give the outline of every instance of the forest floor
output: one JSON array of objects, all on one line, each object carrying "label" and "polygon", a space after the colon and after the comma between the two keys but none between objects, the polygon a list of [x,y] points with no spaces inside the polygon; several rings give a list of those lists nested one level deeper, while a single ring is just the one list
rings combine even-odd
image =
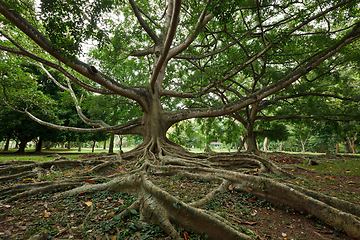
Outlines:
[{"label": "forest floor", "polygon": [[[131,210],[131,216],[124,221],[116,216],[136,200],[136,196],[124,193],[106,192],[87,193],[58,199],[52,198],[53,193],[39,194],[34,196],[21,198],[15,201],[4,203],[10,196],[6,195],[0,195],[0,239],[27,239],[35,234],[46,230],[46,236],[42,239],[108,239],[112,240],[121,239],[171,239],[156,225],[150,225],[140,228],[139,213],[135,210]],[[233,191],[231,184],[228,191],[217,196],[214,200],[201,208],[215,212],[226,219],[232,224],[240,226],[242,230],[257,239],[280,239],[284,240],[315,239],[351,239],[342,230],[328,226],[310,214],[299,212],[284,206],[273,204],[265,200],[259,199],[251,194]],[[360,205],[360,157],[349,156],[339,157],[335,160],[328,160],[326,155],[317,161],[318,165],[309,166],[302,158],[292,154],[267,157],[273,161],[284,167],[297,178],[291,179],[284,179],[278,176],[272,176],[279,181],[289,181],[306,188]],[[150,175],[150,180],[155,184],[186,203],[199,199],[221,183],[217,182],[211,182],[200,179],[195,180],[176,176],[162,176]],[[40,178],[25,178],[0,182],[0,190],[16,184],[24,185],[40,181],[54,181],[62,179],[71,178],[84,170],[88,170],[91,166],[65,168],[49,171]],[[119,164],[115,164],[105,171],[96,173],[96,176],[107,176],[117,173],[128,172],[137,167],[136,159]],[[186,240],[203,238],[187,229],[177,225],[177,229]],[[90,178],[84,180],[84,184],[100,184],[101,180],[94,181]],[[77,158],[86,159],[97,156],[97,154],[87,154]],[[257,175],[256,168],[251,174]],[[43,157],[44,161],[51,159]]]}]

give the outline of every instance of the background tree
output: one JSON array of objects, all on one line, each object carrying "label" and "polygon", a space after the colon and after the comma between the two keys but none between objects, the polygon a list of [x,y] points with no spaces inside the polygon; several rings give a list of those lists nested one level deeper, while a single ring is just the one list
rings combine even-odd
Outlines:
[{"label": "background tree", "polygon": [[[270,161],[253,155],[223,156],[201,155],[189,152],[167,138],[166,133],[171,126],[182,121],[194,118],[211,118],[225,116],[246,108],[251,110],[250,115],[255,117],[261,100],[267,98],[298,82],[301,77],[312,77],[316,70],[342,58],[344,49],[356,41],[360,36],[358,4],[356,0],[299,2],[287,1],[210,1],[206,2],[171,0],[165,1],[101,1],[86,2],[42,1],[40,11],[34,10],[33,3],[0,0],[0,8],[2,28],[0,50],[25,57],[32,62],[38,62],[57,70],[67,77],[66,83],[53,82],[72,96],[79,118],[91,127],[86,128],[72,127],[46,122],[35,111],[37,102],[26,105],[14,104],[15,99],[7,99],[8,103],[41,124],[59,129],[86,133],[105,132],[123,135],[135,134],[143,136],[143,142],[133,150],[123,155],[127,159],[140,158],[138,168],[131,173],[119,175],[107,183],[84,186],[68,191],[63,195],[106,189],[116,191],[136,192],[139,198],[132,207],[140,210],[141,219],[158,224],[171,238],[180,239],[172,223],[216,239],[250,239],[217,215],[196,208],[213,198],[216,193],[224,191],[232,184],[236,190],[246,191],[312,214],[321,220],[346,231],[351,237],[360,238],[359,210],[353,205],[330,199],[325,196],[273,180],[268,174],[257,176],[224,170],[228,167],[261,169],[259,173],[289,174]],[[142,115],[112,126],[102,120],[89,119],[82,110],[81,91],[72,90],[73,83],[95,94],[122,96],[137,104]],[[216,191],[199,201],[187,205],[154,185],[149,179],[150,172],[154,174],[178,174],[182,176],[207,179],[217,179],[223,182]],[[100,54],[90,65],[79,59],[82,43],[88,40],[97,40]],[[117,75],[116,66],[130,66],[131,72],[124,82],[123,75]],[[101,56],[112,65],[102,63]]]}]

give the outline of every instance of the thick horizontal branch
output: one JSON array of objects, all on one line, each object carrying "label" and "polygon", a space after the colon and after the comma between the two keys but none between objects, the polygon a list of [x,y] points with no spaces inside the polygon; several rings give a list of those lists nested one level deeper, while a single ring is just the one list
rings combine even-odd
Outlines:
[{"label": "thick horizontal branch", "polygon": [[122,129],[131,127],[140,126],[141,122],[141,118],[137,118],[129,121],[125,123],[114,126],[107,127],[93,128],[82,128],[63,126],[47,122],[40,119],[36,117],[27,111],[28,110],[23,111],[23,112],[36,122],[42,125],[60,130],[71,131],[75,132],[88,133],[96,133],[101,132],[118,133],[116,132]]},{"label": "thick horizontal branch", "polygon": [[325,97],[334,98],[342,100],[352,101],[355,102],[359,102],[360,100],[360,99],[353,98],[349,97],[344,97],[333,94],[329,94],[315,93],[308,92],[308,93],[295,94],[293,95],[281,96],[274,98],[275,99],[265,101],[260,104],[259,107],[260,110],[264,109],[271,105],[275,104],[280,101],[283,100],[298,98],[304,97],[307,96],[312,96]]},{"label": "thick horizontal branch", "polygon": [[0,50],[12,53],[18,55],[26,56],[27,57],[52,68],[57,70],[73,81],[73,82],[87,90],[92,92],[106,95],[110,95],[115,94],[115,93],[109,90],[94,87],[83,82],[64,69],[64,68],[59,65],[44,59],[33,54],[29,52],[28,51],[15,49],[3,46],[0,46]]},{"label": "thick horizontal branch", "polygon": [[318,54],[314,58],[310,59],[300,67],[295,69],[285,77],[279,81],[274,83],[255,92],[243,98],[229,104],[219,106],[215,107],[192,109],[181,110],[175,111],[169,115],[169,121],[174,123],[182,120],[191,118],[212,117],[227,115],[251,104],[258,102],[262,99],[271,95],[285,88],[294,82],[298,79],[311,71],[327,59],[334,55],[344,47],[360,37],[360,22],[358,22],[351,31],[335,44],[329,48]]},{"label": "thick horizontal branch", "polygon": [[353,116],[353,119],[349,119],[349,115],[336,115],[336,118],[335,116],[327,115],[314,115],[310,116],[292,115],[281,115],[279,116],[258,116],[257,115],[256,120],[271,121],[283,120],[300,119],[306,119],[323,120],[334,121],[343,122],[347,122],[352,121],[359,118],[357,117],[359,116]]},{"label": "thick horizontal branch", "polygon": [[0,0],[0,13],[15,26],[24,33],[30,38],[40,47],[52,56],[58,60],[84,76],[90,79],[111,91],[116,93],[122,96],[132,99],[140,104],[144,108],[148,108],[144,98],[145,93],[135,88],[122,85],[118,83],[109,77],[95,69],[95,68],[77,59],[68,56],[59,50],[54,48],[48,39],[34,27],[26,20],[19,15],[15,10],[9,8],[4,1]]}]

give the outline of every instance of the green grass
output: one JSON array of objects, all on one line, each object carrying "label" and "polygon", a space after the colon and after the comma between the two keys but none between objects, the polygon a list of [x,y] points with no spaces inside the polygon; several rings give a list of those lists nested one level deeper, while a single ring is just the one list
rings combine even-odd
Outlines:
[{"label": "green grass", "polygon": [[315,170],[319,173],[321,174],[342,175],[347,175],[360,176],[360,160],[356,159],[356,160],[352,159],[348,159],[343,162],[327,162],[319,163],[321,164],[315,166],[311,166],[311,169]]}]

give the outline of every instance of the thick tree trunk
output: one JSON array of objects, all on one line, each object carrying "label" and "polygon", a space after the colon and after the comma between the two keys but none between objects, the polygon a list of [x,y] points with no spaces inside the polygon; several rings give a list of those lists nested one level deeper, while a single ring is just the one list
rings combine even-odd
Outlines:
[{"label": "thick tree trunk", "polygon": [[40,137],[38,143],[37,141],[35,152],[41,152],[42,151],[43,139],[44,138]]},{"label": "thick tree trunk", "polygon": [[245,127],[246,131],[246,137],[248,148],[247,147],[247,152],[255,152],[259,150],[256,141],[256,134],[254,130],[256,116],[258,112],[258,104],[254,104],[250,111],[247,124]]},{"label": "thick tree trunk", "polygon": [[256,134],[254,132],[252,127],[248,129],[247,130],[246,134],[247,146],[247,152],[254,152],[258,150],[256,140]]},{"label": "thick tree trunk", "polygon": [[336,154],[340,153],[339,148],[339,144],[336,140],[335,148],[335,152]]},{"label": "thick tree trunk", "polygon": [[110,142],[109,147],[108,153],[113,153],[114,151],[114,143],[115,135],[113,134],[111,134]]},{"label": "thick tree trunk", "polygon": [[25,153],[25,149],[27,144],[29,140],[22,140],[19,145],[19,149],[18,149],[17,153]]},{"label": "thick tree trunk", "polygon": [[68,140],[67,149],[70,149],[71,147],[71,142],[69,141]]},{"label": "thick tree trunk", "polygon": [[281,141],[279,146],[279,150],[281,153],[283,145],[283,141]]},{"label": "thick tree trunk", "polygon": [[104,140],[103,150],[104,149],[105,151],[106,147],[106,140]]},{"label": "thick tree trunk", "polygon": [[78,148],[78,152],[81,152],[81,148],[82,142],[80,141]]}]

